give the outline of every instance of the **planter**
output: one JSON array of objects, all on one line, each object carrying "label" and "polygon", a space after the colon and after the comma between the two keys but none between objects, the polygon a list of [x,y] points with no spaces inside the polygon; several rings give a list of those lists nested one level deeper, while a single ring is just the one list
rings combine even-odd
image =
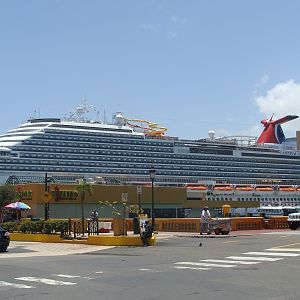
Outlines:
[{"label": "planter", "polygon": [[114,218],[112,223],[112,227],[114,232],[114,236],[122,236],[120,235],[126,236],[127,234],[127,232],[126,219],[120,218]]}]

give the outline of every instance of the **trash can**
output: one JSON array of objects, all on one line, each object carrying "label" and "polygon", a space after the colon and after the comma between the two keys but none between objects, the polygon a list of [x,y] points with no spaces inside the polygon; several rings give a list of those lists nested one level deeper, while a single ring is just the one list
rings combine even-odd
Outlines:
[{"label": "trash can", "polygon": [[134,217],[133,220],[133,228],[134,234],[140,234],[140,230],[139,219],[138,217]]}]

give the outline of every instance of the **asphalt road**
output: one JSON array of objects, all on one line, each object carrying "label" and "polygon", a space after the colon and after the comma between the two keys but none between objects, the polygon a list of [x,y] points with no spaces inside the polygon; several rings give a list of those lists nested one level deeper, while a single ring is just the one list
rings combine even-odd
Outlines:
[{"label": "asphalt road", "polygon": [[[0,254],[0,299],[37,300],[57,299],[61,300],[94,299],[115,300],[119,299],[126,300],[182,299],[225,300],[296,300],[300,299],[299,277],[300,245],[300,231],[288,231],[271,234],[257,234],[246,236],[219,238],[202,238],[180,237],[176,236],[159,240],[156,247],[135,247],[103,248],[99,251],[93,248],[75,251],[57,256],[49,256],[49,250],[45,255],[20,257],[23,248],[18,247],[18,243],[14,243],[8,253]],[[23,247],[26,252],[38,251]]]}]

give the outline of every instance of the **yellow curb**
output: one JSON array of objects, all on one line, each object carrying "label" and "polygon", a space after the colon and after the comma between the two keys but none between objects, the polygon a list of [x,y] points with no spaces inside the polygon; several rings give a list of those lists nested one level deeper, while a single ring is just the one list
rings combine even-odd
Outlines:
[{"label": "yellow curb", "polygon": [[[89,236],[87,243],[90,245],[113,246],[143,246],[143,244],[140,236]],[[156,242],[156,235],[149,240],[149,244],[150,246],[154,246]]]},{"label": "yellow curb", "polygon": [[[142,240],[141,240],[140,236],[100,236],[102,235],[96,236],[89,236],[87,240],[65,240],[60,238],[60,235],[54,234],[41,234],[11,233],[10,236],[11,241],[35,242],[56,243],[79,244],[97,245],[106,246],[143,246]],[[148,241],[150,246],[154,246],[156,243],[156,235]]]},{"label": "yellow curb", "polygon": [[53,234],[30,234],[14,233],[10,233],[10,237],[11,241],[15,241],[34,242],[41,242],[56,243],[60,243],[61,241],[61,239],[59,235]]}]

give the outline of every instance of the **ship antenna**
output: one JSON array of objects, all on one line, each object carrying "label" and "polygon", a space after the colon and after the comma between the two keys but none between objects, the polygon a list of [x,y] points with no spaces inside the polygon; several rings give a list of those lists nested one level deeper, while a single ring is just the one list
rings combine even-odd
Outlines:
[{"label": "ship antenna", "polygon": [[71,111],[69,118],[67,118],[67,120],[84,121],[85,119],[85,114],[91,111],[92,110],[96,110],[94,106],[90,105],[87,105],[87,103],[86,99],[82,99],[81,104]]}]

